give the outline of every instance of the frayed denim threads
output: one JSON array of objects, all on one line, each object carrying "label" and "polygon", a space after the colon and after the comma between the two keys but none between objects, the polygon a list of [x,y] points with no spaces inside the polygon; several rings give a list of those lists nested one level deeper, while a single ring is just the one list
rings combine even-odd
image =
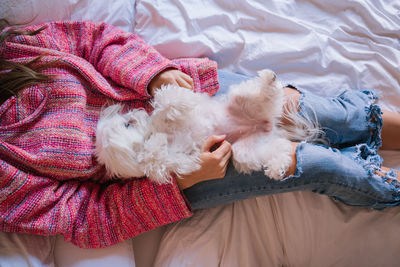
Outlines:
[{"label": "frayed denim threads", "polygon": [[382,159],[376,152],[365,145],[359,145],[344,149],[331,148],[324,145],[317,145],[305,143],[300,143],[297,148],[296,154],[298,158],[297,161],[297,172],[292,176],[285,178],[285,180],[297,179],[305,182],[313,187],[310,191],[328,195],[348,205],[370,207],[381,209],[388,205],[395,206],[400,205],[400,189],[394,185],[398,182],[387,183],[386,180],[395,178],[396,174],[392,171],[383,177],[375,173],[377,169],[380,170]]}]

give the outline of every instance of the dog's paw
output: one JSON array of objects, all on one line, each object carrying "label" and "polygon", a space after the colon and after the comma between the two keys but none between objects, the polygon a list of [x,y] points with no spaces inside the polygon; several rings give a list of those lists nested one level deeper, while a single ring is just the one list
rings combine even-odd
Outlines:
[{"label": "dog's paw", "polygon": [[277,79],[276,75],[273,71],[268,69],[265,69],[258,72],[260,84],[260,89],[262,94],[268,99],[274,99],[278,98],[283,97],[284,94],[282,85],[278,79]]},{"label": "dog's paw", "polygon": [[258,75],[265,83],[270,85],[274,82],[276,81],[276,75],[272,70],[268,69],[265,69],[258,71]]},{"label": "dog's paw", "polygon": [[269,177],[273,179],[278,180],[283,179],[285,175],[292,163],[292,156],[291,158],[292,151],[292,147],[291,142],[285,139],[279,138],[281,139],[275,139],[270,145],[268,149],[268,153],[266,153],[266,157],[264,160],[263,166],[264,174]]},{"label": "dog's paw", "polygon": [[290,156],[289,155],[275,158],[263,166],[264,172],[265,175],[271,178],[276,180],[280,180],[284,177],[292,162],[292,160]]},{"label": "dog's paw", "polygon": [[266,165],[263,167],[264,171],[264,174],[270,178],[274,179],[275,180],[281,180],[285,175],[291,163],[291,158],[289,161],[285,162],[280,162],[282,163],[278,165],[280,166],[273,165],[275,164]]}]

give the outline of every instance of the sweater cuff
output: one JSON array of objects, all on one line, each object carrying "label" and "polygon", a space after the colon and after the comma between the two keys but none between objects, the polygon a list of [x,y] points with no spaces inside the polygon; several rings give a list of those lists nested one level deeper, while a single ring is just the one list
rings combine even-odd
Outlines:
[{"label": "sweater cuff", "polygon": [[219,86],[217,70],[217,63],[214,61],[207,58],[183,58],[173,60],[173,62],[179,65],[179,69],[183,72],[187,74],[192,77],[194,84],[194,91],[197,92],[206,93],[210,95],[214,95],[219,89]]},{"label": "sweater cuff", "polygon": [[191,206],[188,200],[184,194],[179,188],[177,184],[176,179],[172,179],[171,189],[173,193],[171,200],[175,203],[172,203],[178,207],[179,214],[176,215],[178,216],[177,220],[190,217],[193,215]]},{"label": "sweater cuff", "polygon": [[169,68],[179,69],[178,65],[173,62],[169,60],[165,59],[166,60],[162,60],[155,62],[155,64],[143,71],[143,75],[138,80],[136,85],[137,91],[141,95],[143,100],[144,100],[148,99],[152,97],[149,92],[148,87],[153,78],[161,72]]}]

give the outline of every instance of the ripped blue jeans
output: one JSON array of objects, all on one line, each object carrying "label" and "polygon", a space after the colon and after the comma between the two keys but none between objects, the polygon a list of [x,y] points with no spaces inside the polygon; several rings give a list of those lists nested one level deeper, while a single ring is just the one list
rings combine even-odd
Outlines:
[{"label": "ripped blue jeans", "polygon": [[[306,91],[299,90],[301,94],[299,101],[300,108],[299,112],[301,116],[309,118],[320,125],[324,133],[324,137],[329,142],[329,146],[302,142],[297,147],[296,151],[297,161],[295,174],[278,181],[266,177],[263,172],[254,172],[250,175],[239,174],[230,163],[223,179],[204,181],[184,190],[184,194],[195,210],[211,207],[257,196],[304,190],[327,195],[334,199],[349,205],[382,209],[388,206],[400,206],[400,189],[396,174],[392,170],[382,176],[374,172],[381,171],[382,159],[377,152],[381,144],[381,138],[382,120],[380,106],[373,104],[377,98],[372,91],[345,91],[336,97],[322,97]],[[220,93],[225,93],[231,84],[238,83],[249,78],[242,75],[219,71]]]}]

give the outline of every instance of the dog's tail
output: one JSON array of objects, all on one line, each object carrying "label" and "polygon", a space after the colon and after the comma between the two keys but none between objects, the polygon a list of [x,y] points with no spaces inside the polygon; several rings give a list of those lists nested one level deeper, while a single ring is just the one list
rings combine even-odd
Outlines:
[{"label": "dog's tail", "polygon": [[304,117],[299,114],[298,110],[298,106],[295,100],[291,98],[286,98],[286,105],[284,105],[282,117],[287,123],[283,124],[281,121],[278,126],[285,131],[288,139],[295,142],[300,142],[302,141],[319,143],[328,145],[328,141],[325,139],[325,135],[318,123],[317,117],[315,112],[313,112],[313,118],[307,117],[309,116]]}]

